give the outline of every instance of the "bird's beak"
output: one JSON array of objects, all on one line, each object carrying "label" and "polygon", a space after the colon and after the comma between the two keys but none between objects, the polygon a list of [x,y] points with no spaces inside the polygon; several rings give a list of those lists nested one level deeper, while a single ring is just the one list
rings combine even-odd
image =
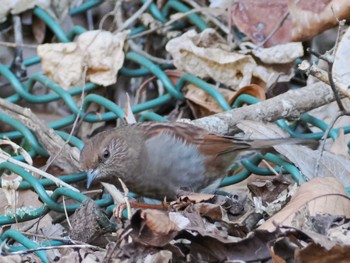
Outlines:
[{"label": "bird's beak", "polygon": [[87,172],[87,182],[86,186],[88,190],[91,184],[98,175],[99,174],[99,170],[97,169],[89,169]]}]

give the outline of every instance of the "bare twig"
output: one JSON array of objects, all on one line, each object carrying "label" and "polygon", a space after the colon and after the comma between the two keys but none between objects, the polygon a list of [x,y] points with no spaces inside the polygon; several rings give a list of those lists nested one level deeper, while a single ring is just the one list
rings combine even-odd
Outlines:
[{"label": "bare twig", "polygon": [[333,62],[334,61],[326,63],[328,64],[328,70],[327,74],[330,85],[334,93],[335,98],[339,108],[341,111],[345,111],[345,109],[341,101],[341,99],[337,89],[334,82],[333,75]]},{"label": "bare twig", "polygon": [[134,41],[130,40],[128,42],[129,46],[130,44],[131,49],[137,53],[158,64],[172,64],[173,62],[172,60],[168,60],[156,57],[153,56],[144,51],[139,47],[137,45]]},{"label": "bare twig", "polygon": [[5,253],[7,255],[26,254],[32,253],[37,251],[46,250],[60,249],[67,248],[90,248],[95,250],[104,251],[106,250],[99,247],[87,244],[82,244],[84,245],[65,245],[53,246],[39,247],[31,249],[17,251],[13,252]]},{"label": "bare twig", "polygon": [[319,148],[319,155],[315,164],[314,174],[314,178],[318,176],[317,175],[319,171],[320,165],[320,161],[322,158],[325,147],[326,141],[328,137],[331,130],[335,124],[338,119],[342,116],[346,115],[350,115],[350,112],[348,112],[342,111],[335,116],[328,126],[321,139],[321,143],[322,142]]},{"label": "bare twig", "polygon": [[276,25],[273,29],[262,42],[258,43],[257,48],[261,47],[276,34],[277,31],[281,28],[288,17],[290,13],[288,12],[290,11],[286,11],[282,17],[282,18],[278,24],[276,24]]},{"label": "bare twig", "polygon": [[102,17],[99,23],[99,30],[103,30],[103,26],[106,20],[109,16],[113,16],[113,22],[117,24],[118,27],[118,23],[115,22],[117,22],[116,19],[118,17],[117,12],[121,10],[121,6],[122,2],[123,1],[119,0],[115,2],[115,4],[114,9],[106,14]]},{"label": "bare twig", "polygon": [[[323,70],[317,66],[316,65],[312,65],[307,61],[305,60],[299,65],[299,69],[315,77],[325,83],[329,85],[330,85],[328,74],[325,70]],[[342,94],[342,95],[346,96],[350,98],[350,90],[349,90],[347,85],[338,81],[335,83],[333,82],[337,90],[338,89]]]},{"label": "bare twig", "polygon": [[66,207],[65,201],[65,197],[64,195],[62,199],[64,210],[65,215],[70,231],[72,228],[72,226],[69,219],[68,213]]},{"label": "bare twig", "polygon": [[70,140],[77,126],[79,119],[80,114],[82,111],[83,104],[85,97],[86,75],[87,71],[87,67],[85,64],[82,76],[83,83],[81,96],[80,98],[82,103],[81,104],[79,108],[78,114],[77,114],[72,126],[72,128],[67,139],[66,140],[64,144],[61,148],[55,155],[50,157],[50,158],[47,162],[44,169],[46,170],[56,159],[62,152],[65,146],[69,144],[68,143]]},{"label": "bare twig", "polygon": [[17,47],[26,48],[37,49],[38,45],[24,44],[18,44],[10,42],[6,42],[0,41],[0,46],[2,46],[14,48],[19,48]]},{"label": "bare twig", "polygon": [[[262,42],[258,43],[257,48],[262,47],[266,42],[272,38],[283,25],[286,20],[290,14],[289,10],[287,10],[282,17],[280,21],[268,35]],[[297,0],[294,4],[296,5],[301,0]]]},{"label": "bare twig", "polygon": [[35,167],[22,162],[15,159],[6,155],[1,152],[0,153],[0,159],[17,165],[27,170],[31,171],[40,175],[46,178],[51,180],[58,186],[66,187],[66,188],[79,192],[79,190],[61,180],[52,175],[41,170]]},{"label": "bare twig", "polygon": [[277,176],[279,175],[275,169],[264,159],[262,159],[262,161],[269,169],[271,171]]},{"label": "bare twig", "polygon": [[153,1],[154,0],[147,0],[141,7],[138,11],[137,11],[122,24],[114,33],[120,32],[121,31],[129,27],[140,17],[142,13],[144,13]]},{"label": "bare twig", "polygon": [[[334,46],[332,50],[332,55],[335,56],[337,50],[342,36],[343,31],[346,21],[347,20],[338,20],[337,18],[338,24],[338,28],[336,41]],[[333,7],[332,10],[333,12]]]},{"label": "bare twig", "polygon": [[[210,14],[208,13],[210,12],[202,12],[202,15],[219,28],[225,33],[228,34],[230,33],[230,29],[226,26],[218,19],[214,16]],[[196,1],[192,0],[184,0],[184,2],[188,3],[190,5],[195,8],[201,8],[201,7]]]},{"label": "bare twig", "polygon": [[157,27],[147,30],[144,31],[138,34],[131,36],[128,37],[128,39],[133,39],[141,37],[147,35],[156,31],[162,28],[165,28],[189,15],[194,14],[192,13],[204,12],[210,9],[203,7],[199,7],[201,8],[196,8],[189,11],[181,14],[175,18]]}]

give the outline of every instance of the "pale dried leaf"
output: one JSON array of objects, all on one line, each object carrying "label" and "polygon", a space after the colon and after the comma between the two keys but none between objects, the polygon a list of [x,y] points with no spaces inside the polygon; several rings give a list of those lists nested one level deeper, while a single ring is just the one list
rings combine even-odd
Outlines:
[{"label": "pale dried leaf", "polygon": [[19,255],[5,255],[7,256],[0,255],[0,263],[22,263],[23,261],[21,256]]},{"label": "pale dried leaf", "polygon": [[170,220],[177,225],[178,229],[185,229],[190,223],[189,219],[182,215],[181,213],[177,212],[169,212],[169,214],[168,215]]},{"label": "pale dried leaf", "polygon": [[291,42],[289,43],[277,45],[269,48],[258,48],[253,50],[252,53],[257,57],[264,63],[269,64],[285,64],[293,62],[298,58],[303,56],[304,54],[303,47],[301,42]]},{"label": "pale dried leaf", "polygon": [[210,0],[210,7],[213,8],[227,9],[228,8],[233,4],[234,0]]},{"label": "pale dried leaf", "polygon": [[8,13],[15,14],[19,14],[27,10],[32,9],[36,6],[40,6],[44,9],[46,9],[50,7],[51,0],[3,0],[1,1],[0,10],[0,22],[3,22],[7,17]]},{"label": "pale dried leaf", "polygon": [[5,212],[11,211],[9,212],[15,212],[15,210],[17,206],[19,192],[17,190],[21,181],[24,179],[18,175],[12,174],[9,176],[5,175],[1,176],[1,178],[2,190],[5,195],[7,202],[7,203],[6,207]]},{"label": "pale dried leaf", "polygon": [[251,56],[229,51],[230,49],[225,42],[213,29],[207,29],[198,35],[193,29],[187,32],[177,38],[170,40],[166,46],[166,50],[174,57],[174,63],[177,68],[202,78],[210,77],[217,81],[236,89],[247,85],[251,83],[253,72],[256,65],[254,60]]},{"label": "pale dried leaf", "polygon": [[344,187],[350,187],[350,161],[346,158],[342,156],[331,153],[325,150],[319,162],[319,169],[316,175],[314,173],[316,164],[319,158],[320,154],[319,150],[313,150],[309,148],[304,146],[289,145],[287,146],[273,146],[277,151],[285,156],[299,168],[302,173],[308,180],[315,177],[325,177],[332,176],[337,178],[343,183]]},{"label": "pale dried leaf", "polygon": [[[339,155],[336,155],[327,151],[324,151],[322,157],[319,162],[319,168],[317,176],[314,173],[316,164],[319,159],[320,153],[318,150],[313,150],[305,146],[299,145],[293,145],[277,145],[273,147],[282,155],[283,155],[296,165],[307,179],[311,179],[315,177],[328,177],[330,176],[335,177],[343,183],[344,187],[350,186],[350,161],[344,157]],[[276,125],[272,123],[262,123],[250,121],[243,121],[237,126],[254,139],[279,138],[288,137],[288,134]]]},{"label": "pale dried leaf", "polygon": [[261,85],[265,83],[269,83],[269,81],[271,77],[271,75],[275,75],[278,76],[277,81],[278,82],[288,82],[295,74],[293,68],[294,63],[290,63],[286,64],[260,64],[255,67],[253,74],[253,76],[262,82],[257,84]]},{"label": "pale dried leaf", "polygon": [[104,31],[89,31],[80,35],[77,41],[79,48],[85,53],[84,58],[87,59],[88,71],[87,79],[90,81],[99,85],[107,86],[116,83],[117,79],[117,74],[124,62],[124,54],[123,49],[125,40],[130,31],[126,31],[115,34]]},{"label": "pale dried leaf", "polygon": [[158,252],[153,254],[148,254],[145,258],[143,262],[146,263],[162,262],[166,263],[169,262],[173,262],[172,252],[171,252],[167,250],[162,250]]},{"label": "pale dried leaf", "polygon": [[243,131],[249,139],[262,139],[281,138],[285,138],[289,137],[289,134],[285,131],[280,128],[276,125],[272,123],[264,123],[256,121],[246,120],[242,120],[244,121],[240,121],[237,125],[237,127]]},{"label": "pale dried leaf", "polygon": [[24,158],[25,161],[30,165],[34,164],[33,163],[33,161],[31,157],[28,152],[21,147],[15,143],[11,141],[8,139],[0,139],[0,145],[8,145],[12,147],[13,151],[17,154],[21,154]]},{"label": "pale dried leaf", "polygon": [[78,84],[82,81],[83,71],[84,55],[83,51],[79,49],[77,43],[60,43],[58,44],[47,44],[39,45],[37,49],[38,55],[42,61],[41,65],[44,72],[47,76],[58,84],[62,87],[66,89]]},{"label": "pale dried leaf", "polygon": [[60,258],[59,263],[80,263],[80,260],[78,251],[74,251],[74,250],[69,248],[65,250],[65,253],[62,253],[62,257]]},{"label": "pale dried leaf", "polygon": [[348,217],[350,216],[350,201],[343,186],[336,178],[330,177],[323,178],[315,178],[302,185],[289,203],[278,213],[272,217],[261,226],[258,228],[273,231],[277,225],[291,226],[293,220],[301,209],[306,208],[311,216],[315,216],[317,214],[330,214]]},{"label": "pale dried leaf", "polygon": [[101,182],[102,185],[112,197],[115,204],[121,204],[125,202],[124,198],[124,194],[121,193],[121,191],[119,191],[115,185],[103,182]]},{"label": "pale dried leaf", "polygon": [[38,46],[38,54],[42,60],[42,68],[46,75],[61,86],[66,89],[83,83],[84,79],[85,65],[87,68],[87,80],[102,86],[107,86],[116,83],[117,73],[122,66],[124,61],[124,54],[123,49],[124,43],[129,31],[114,34],[104,31],[97,30],[95,31],[89,31],[80,35],[75,43],[46,44]]},{"label": "pale dried leaf", "polygon": [[[338,105],[335,101],[310,111],[309,114],[327,123],[328,123],[332,122],[335,116],[339,113],[339,109]],[[340,128],[349,125],[350,120],[350,116],[343,116],[339,118],[338,119],[334,125],[333,128]],[[345,98],[341,100],[343,105],[346,109],[350,108],[350,100],[347,98]],[[319,132],[319,128],[311,126],[310,125],[310,129],[314,132]]]},{"label": "pale dried leaf", "polygon": [[132,111],[130,102],[130,98],[128,93],[126,93],[126,95],[125,110],[124,108],[125,113],[124,120],[125,120],[127,124],[131,124],[136,123],[136,119]]}]

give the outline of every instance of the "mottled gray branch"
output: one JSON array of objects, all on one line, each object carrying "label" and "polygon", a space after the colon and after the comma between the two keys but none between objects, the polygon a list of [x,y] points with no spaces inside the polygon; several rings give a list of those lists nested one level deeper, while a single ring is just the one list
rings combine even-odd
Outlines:
[{"label": "mottled gray branch", "polygon": [[268,122],[272,122],[282,118],[289,119],[295,119],[304,113],[334,101],[334,96],[332,90],[328,85],[320,82],[298,89],[289,91],[283,94],[259,103],[231,110],[195,120],[190,122],[195,125],[219,134],[232,134],[238,132],[239,130],[236,125],[243,120],[251,120]]}]

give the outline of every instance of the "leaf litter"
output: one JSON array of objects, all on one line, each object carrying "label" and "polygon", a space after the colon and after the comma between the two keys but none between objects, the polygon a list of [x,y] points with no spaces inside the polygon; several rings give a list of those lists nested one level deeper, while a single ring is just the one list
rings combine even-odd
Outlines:
[{"label": "leaf litter", "polygon": [[[86,200],[69,218],[71,228],[53,223],[53,215],[48,214],[40,221],[41,237],[35,237],[38,242],[52,237],[69,239],[75,245],[84,244],[84,248],[67,247],[50,250],[48,257],[51,262],[231,262],[265,262],[269,260],[276,262],[345,262],[349,257],[349,197],[343,187],[349,187],[350,164],[344,131],[340,130],[338,138],[329,151],[325,151],[320,159],[318,150],[298,145],[275,146],[275,150],[298,167],[308,181],[299,185],[290,176],[280,173],[276,176],[251,176],[240,184],[240,192],[233,186],[227,194],[210,194],[182,192],[176,201],[161,203],[162,209],[132,208],[130,220],[121,217],[122,213],[107,213],[91,199]],[[175,84],[183,74],[189,73],[209,81],[225,98],[231,106],[240,94],[248,94],[265,101],[267,91],[272,85],[282,85],[295,77],[294,61],[304,56],[303,43],[338,23],[337,19],[348,17],[350,12],[348,1],[339,0],[311,1],[313,6],[304,1],[269,1],[269,5],[247,0],[240,0],[230,4],[217,1],[215,7],[222,10],[223,17],[217,16],[223,22],[232,21],[237,28],[249,38],[245,43],[233,43],[227,40],[218,29],[207,29],[199,33],[194,30],[172,32],[168,27],[156,29],[162,25],[147,13],[143,14],[143,24],[155,28],[165,44],[161,53],[172,58],[177,71],[172,80]],[[128,48],[129,30],[113,34],[102,29],[81,34],[74,42],[60,44],[46,44],[38,46],[38,53],[42,60],[42,70],[53,80],[66,89],[80,84],[87,66],[87,80],[102,86],[107,86],[118,83],[117,73],[124,64],[124,53]],[[43,203],[32,190],[17,190],[19,183],[11,174],[8,179],[2,178],[2,210],[8,209],[14,218],[29,214]],[[223,110],[213,98],[194,85],[186,85],[184,92],[189,114],[195,119],[219,113]],[[288,135],[275,125],[251,121],[244,121],[237,126],[252,138],[280,138]],[[349,44],[348,29],[338,47],[333,68],[335,78],[339,81],[346,83],[350,72],[347,61]],[[154,88],[153,79],[145,80],[141,99],[157,96],[163,92],[161,87]],[[35,254],[0,256],[0,262],[39,261]],[[133,99],[127,95],[125,120],[129,123],[135,122],[136,118],[132,112]],[[109,188],[115,202],[120,205],[126,197]],[[11,227],[29,229],[32,222],[11,225]],[[176,119],[185,115],[185,110],[181,109],[172,112]],[[18,13],[16,5],[0,13]],[[313,174],[318,161],[320,165],[319,173]],[[267,36],[279,24],[275,34]],[[272,84],[270,79],[272,75],[277,76]],[[331,112],[325,105],[322,112]],[[151,43],[152,48],[156,50],[155,43]],[[145,37],[144,41],[153,39]]]}]

